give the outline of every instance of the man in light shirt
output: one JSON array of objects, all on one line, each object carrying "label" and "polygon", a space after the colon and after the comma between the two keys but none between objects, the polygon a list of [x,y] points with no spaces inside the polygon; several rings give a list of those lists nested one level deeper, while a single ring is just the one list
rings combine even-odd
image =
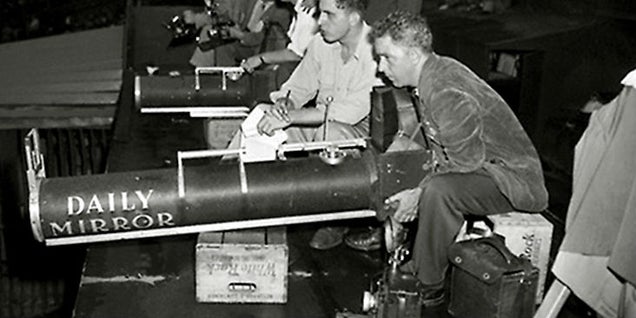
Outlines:
[{"label": "man in light shirt", "polygon": [[[370,93],[373,86],[383,85],[381,81],[376,75],[376,64],[372,52],[372,47],[367,38],[370,27],[362,20],[367,1],[363,0],[319,0],[320,15],[318,21],[320,33],[315,36],[309,44],[306,54],[287,82],[283,84],[280,90],[271,93],[270,97],[275,105],[258,105],[265,110],[265,114],[257,126],[260,133],[271,135],[278,130],[284,129],[288,136],[288,143],[349,139],[369,136]],[[325,250],[339,245],[347,230],[346,226],[322,227],[317,231],[309,245],[314,248]],[[315,98],[316,107],[302,107]]]},{"label": "man in light shirt", "polygon": [[[373,86],[382,85],[381,80],[376,77],[376,63],[372,54],[372,48],[366,37],[370,29],[361,16],[367,2],[362,0],[321,0],[319,4],[321,12],[318,20],[320,32],[310,42],[305,56],[287,82],[283,84],[280,90],[271,93],[270,98],[275,103],[268,108],[264,117],[257,125],[261,133],[270,135],[276,130],[285,129],[289,137],[288,143],[318,141],[325,139],[336,140],[364,137],[368,135],[368,117],[370,110],[370,93]],[[316,107],[302,107],[308,102],[316,98]],[[324,133],[325,125],[329,130]]]}]

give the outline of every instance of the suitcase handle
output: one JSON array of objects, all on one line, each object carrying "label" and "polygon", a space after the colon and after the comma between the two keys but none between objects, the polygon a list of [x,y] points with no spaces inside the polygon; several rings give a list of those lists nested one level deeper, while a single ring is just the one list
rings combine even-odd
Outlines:
[{"label": "suitcase handle", "polygon": [[245,71],[242,67],[222,67],[216,66],[214,67],[196,67],[194,72],[195,74],[195,91],[199,91],[201,87],[200,82],[200,74],[214,74],[221,73],[222,86],[223,91],[227,90],[227,77],[234,81],[238,80],[242,76]]},{"label": "suitcase handle", "polygon": [[476,243],[479,245],[483,246],[487,245],[495,249],[503,258],[507,264],[511,264],[514,259],[515,261],[516,256],[510,252],[510,250],[505,246],[505,242],[504,238],[499,235],[494,234],[496,235],[480,239]]}]

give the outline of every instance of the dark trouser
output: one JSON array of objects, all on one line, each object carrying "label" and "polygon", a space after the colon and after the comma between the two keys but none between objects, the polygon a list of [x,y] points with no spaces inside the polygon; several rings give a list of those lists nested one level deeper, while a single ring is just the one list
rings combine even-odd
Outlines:
[{"label": "dark trouser", "polygon": [[418,279],[425,284],[437,284],[444,280],[445,274],[449,263],[447,257],[448,248],[454,241],[464,221],[464,215],[486,215],[510,212],[514,209],[506,198],[498,189],[491,177],[487,175],[485,171],[481,170],[473,173],[451,173],[434,176],[426,183],[421,194],[419,204],[418,228],[413,249],[413,258],[416,267]]},{"label": "dark trouser", "polygon": [[246,59],[257,54],[259,50],[259,46],[246,46],[238,42],[235,42],[220,46],[215,49],[215,57],[217,66],[235,66],[239,65],[241,60]]}]

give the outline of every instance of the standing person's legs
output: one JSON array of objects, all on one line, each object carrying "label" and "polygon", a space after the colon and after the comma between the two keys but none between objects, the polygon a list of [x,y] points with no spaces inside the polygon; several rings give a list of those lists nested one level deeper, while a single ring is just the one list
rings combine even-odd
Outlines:
[{"label": "standing person's legs", "polygon": [[464,215],[468,214],[481,215],[488,215],[508,212],[514,209],[505,196],[501,193],[492,179],[485,171],[481,170],[473,173],[453,173],[438,175],[431,178],[424,187],[419,202],[418,228],[413,249],[413,257],[418,279],[426,285],[442,285],[448,265],[448,247],[452,244],[464,221]]},{"label": "standing person's legs", "polygon": [[[214,49],[204,51],[197,45],[189,61],[190,64],[195,67],[207,67],[215,65],[215,53]],[[208,32],[212,27],[209,25],[204,26],[200,32],[200,42],[205,42],[209,40]]]},{"label": "standing person's legs", "polygon": [[235,66],[239,65],[241,60],[245,59],[258,53],[258,46],[247,46],[243,45],[238,42],[233,42],[228,44],[222,45],[215,49],[216,66]]}]

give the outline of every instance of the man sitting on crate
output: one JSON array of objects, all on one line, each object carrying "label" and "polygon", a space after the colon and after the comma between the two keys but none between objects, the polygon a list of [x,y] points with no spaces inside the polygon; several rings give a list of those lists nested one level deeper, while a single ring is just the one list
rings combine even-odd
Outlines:
[{"label": "man sitting on crate", "polygon": [[[372,47],[368,40],[369,27],[363,20],[363,12],[366,6],[367,0],[319,0],[320,15],[318,21],[320,34],[313,37],[303,58],[288,80],[279,91],[272,92],[270,96],[275,105],[258,105],[265,110],[265,114],[257,126],[260,133],[270,135],[279,130],[285,130],[288,136],[287,143],[295,143],[328,140],[340,140],[367,137],[369,133],[370,93],[373,86],[382,85],[381,80],[376,76],[377,66],[372,53]],[[317,231],[310,243],[311,247],[322,250],[334,247],[341,243],[348,228],[340,226],[322,228]],[[302,107],[315,98],[316,107]]]},{"label": "man sitting on crate", "polygon": [[465,66],[452,58],[437,55],[432,50],[432,36],[425,18],[398,11],[375,23],[370,35],[379,61],[379,70],[398,87],[412,87],[423,134],[433,153],[430,171],[417,188],[401,191],[388,198],[386,204],[398,205],[392,218],[400,223],[418,220],[411,261],[403,265],[401,269],[415,273],[422,284],[423,304],[431,306],[441,303],[444,297],[443,286],[448,265],[447,250],[458,233],[466,215],[487,215],[514,211],[541,211],[547,207],[547,196],[539,158],[530,140],[512,111],[500,96],[486,83]]}]

